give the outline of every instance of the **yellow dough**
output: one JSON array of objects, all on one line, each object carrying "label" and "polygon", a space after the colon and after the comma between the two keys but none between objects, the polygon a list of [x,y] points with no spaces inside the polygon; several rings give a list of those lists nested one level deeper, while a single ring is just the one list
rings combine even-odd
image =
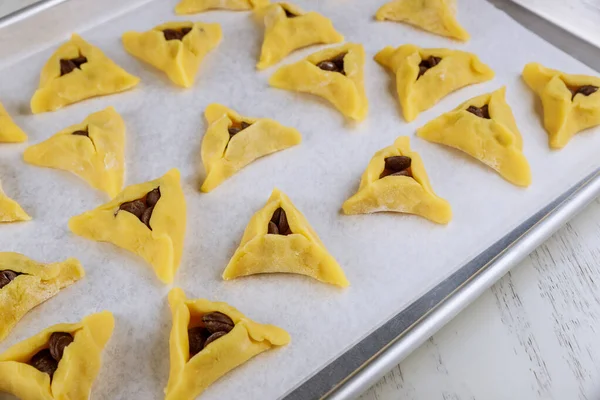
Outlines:
[{"label": "yellow dough", "polygon": [[[447,201],[439,197],[433,192],[421,158],[418,154],[410,150],[410,141],[408,137],[399,137],[392,145],[377,152],[371,160],[362,177],[358,192],[343,204],[343,213],[348,214],[360,214],[391,211],[418,215],[437,223],[444,224],[448,223],[452,217],[451,206]],[[385,168],[385,158],[403,155],[411,159],[410,170],[410,176],[381,176]]]},{"label": "yellow dough", "polygon": [[83,179],[96,189],[104,191],[112,198],[118,194],[123,186],[124,172],[125,125],[121,117],[112,106],[102,111],[91,114],[82,123],[71,126],[59,132],[45,141],[27,148],[24,153],[24,160],[28,163],[43,167],[47,167],[70,171]]},{"label": "yellow dough", "polygon": [[[522,151],[522,140],[510,108],[505,100],[505,87],[495,92],[474,98],[462,104],[454,110],[435,119],[417,131],[417,135],[431,142],[440,143],[463,151],[497,171],[506,180],[518,186],[529,186],[531,182],[531,173],[529,164]],[[489,118],[480,117],[468,111],[469,107],[481,108],[486,106],[489,113]]]},{"label": "yellow dough", "polygon": [[[72,324],[63,323],[49,327],[36,335],[13,346],[0,355],[0,392],[10,393],[23,400],[85,400],[89,399],[93,383],[100,370],[102,363],[102,351],[112,335],[114,327],[114,317],[110,312],[105,311],[85,317],[81,322]],[[58,363],[58,368],[51,379],[49,374],[43,372],[28,364],[31,359],[37,352],[48,348],[50,337],[54,332],[62,332],[71,334],[74,339],[64,350],[62,358]]]},{"label": "yellow dough", "polygon": [[[273,74],[269,81],[270,85],[282,89],[314,94],[324,98],[333,104],[344,116],[360,122],[366,118],[368,111],[368,102],[364,87],[364,74],[365,52],[362,45],[349,43],[342,46],[319,51],[296,63],[282,67]],[[321,69],[318,65],[336,58],[340,57],[343,63],[343,73]]]},{"label": "yellow dough", "polygon": [[[31,100],[31,108],[33,113],[39,113],[56,110],[68,105],[88,98],[121,92],[132,88],[138,84],[139,78],[129,74],[106,56],[101,50],[85,41],[77,34],[73,34],[70,40],[58,48],[46,63],[41,72],[39,86]],[[78,60],[81,56],[88,60],[61,76],[61,61]]]},{"label": "yellow dough", "polygon": [[[228,280],[243,276],[265,273],[291,273],[305,275],[326,283],[344,287],[350,285],[342,269],[328,252],[316,233],[306,219],[285,194],[275,188],[266,205],[253,216],[245,230],[241,243],[223,273],[223,279]],[[286,235],[268,234],[269,222],[275,212],[280,208],[284,210],[291,233]]]},{"label": "yellow dough", "polygon": [[[397,48],[387,47],[374,56],[377,62],[387,68],[396,75],[397,92],[405,120],[411,122],[422,112],[432,107],[440,100],[452,92],[469,85],[490,80],[494,77],[494,72],[486,65],[481,62],[477,56],[471,53],[461,51],[444,49],[422,49],[413,45],[404,45]],[[434,59],[441,59],[438,64],[430,68],[420,76],[420,65]]]},{"label": "yellow dough", "polygon": [[[186,224],[186,203],[180,183],[180,172],[176,169],[172,169],[161,178],[144,183],[128,186],[111,201],[93,210],[71,218],[69,222],[69,228],[76,234],[92,240],[109,242],[132,252],[146,260],[153,268],[159,279],[165,283],[172,282],[181,260]],[[147,208],[152,210],[148,226],[133,213],[121,209],[124,204],[138,200],[147,201],[147,195],[159,188],[160,197],[154,206]]]},{"label": "yellow dough", "polygon": [[[565,146],[576,133],[600,124],[600,77],[581,75],[572,75],[547,68],[537,63],[531,63],[526,65],[523,71],[523,78],[527,84],[541,99],[543,107],[544,125],[549,137],[549,144],[551,148],[559,149]],[[586,87],[590,89],[587,95],[577,91]]]},{"label": "yellow dough", "polygon": [[455,16],[455,1],[451,0],[395,0],[381,7],[376,14],[376,19],[381,20],[388,20],[404,22],[436,34],[464,41],[469,40],[469,33],[460,25]]},{"label": "yellow dough", "polygon": [[[272,348],[288,344],[291,340],[289,334],[282,329],[272,325],[265,325],[254,322],[245,316],[236,309],[223,302],[214,302],[204,299],[188,300],[182,289],[176,288],[171,290],[168,298],[173,320],[169,343],[170,351],[170,372],[168,384],[165,390],[165,400],[193,400],[209,386],[228,372],[259,354]],[[190,348],[187,329],[203,326],[202,316],[213,312],[219,312],[229,317],[234,324],[233,329],[217,340],[209,344],[202,350],[190,358]]]},{"label": "yellow dough", "polygon": [[238,11],[250,10],[266,6],[269,4],[269,0],[181,0],[176,6],[175,10],[177,14],[192,14],[214,9],[222,9]]},{"label": "yellow dough", "polygon": [[342,42],[345,38],[335,30],[331,20],[315,12],[305,12],[291,3],[274,3],[264,10],[265,33],[259,62],[256,68],[263,69],[276,64],[294,51],[306,47],[318,44],[329,44]]},{"label": "yellow dough", "polygon": [[0,271],[12,271],[20,274],[0,290],[0,342],[4,339],[16,325],[30,310],[54,296],[58,294],[60,290],[76,282],[85,276],[85,272],[79,261],[73,258],[67,259],[66,261],[46,264],[37,262],[21,254],[9,252],[0,252]]},{"label": "yellow dough", "polygon": [[7,196],[4,192],[0,183],[0,223],[7,222],[29,221],[31,218],[21,207],[18,203]]},{"label": "yellow dough", "polygon": [[23,142],[27,140],[27,136],[21,129],[13,120],[4,107],[0,102],[0,143],[4,142],[7,143],[16,143]]},{"label": "yellow dough", "polygon": [[[132,31],[124,33],[122,39],[124,47],[129,53],[166,73],[170,80],[180,86],[189,87],[193,85],[195,76],[202,61],[208,52],[217,47],[222,38],[222,32],[219,24],[208,24],[197,22],[170,22],[155,27],[151,30],[142,33]],[[166,39],[166,34],[171,34],[171,40]],[[181,39],[177,39],[182,35],[184,35]]]},{"label": "yellow dough", "polygon": [[[205,113],[209,126],[203,140],[201,154],[207,176],[200,190],[208,193],[238,171],[255,160],[266,155],[297,145],[301,142],[301,134],[295,129],[284,126],[273,120],[265,118],[256,119],[242,116],[230,109],[220,104],[211,104],[206,108]],[[241,122],[250,125],[230,138],[229,130],[233,127],[241,128]]]}]

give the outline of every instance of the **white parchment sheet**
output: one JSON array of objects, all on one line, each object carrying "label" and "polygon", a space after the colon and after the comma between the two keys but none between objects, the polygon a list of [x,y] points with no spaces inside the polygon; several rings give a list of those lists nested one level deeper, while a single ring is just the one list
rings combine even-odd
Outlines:
[{"label": "white parchment sheet", "polygon": [[[212,12],[186,17],[174,16],[175,0],[95,2],[86,9],[79,0],[72,0],[18,24],[0,29],[0,55],[0,100],[30,137],[28,144],[0,145],[0,177],[6,191],[34,217],[31,222],[0,226],[0,251],[18,251],[38,260],[49,262],[76,256],[87,270],[87,277],[29,313],[0,346],[1,351],[57,322],[74,322],[86,315],[106,308],[116,315],[116,330],[104,353],[104,364],[93,390],[92,399],[162,399],[169,368],[168,341],[171,319],[165,298],[170,287],[162,285],[141,259],[112,245],[85,240],[70,233],[67,219],[110,200],[75,176],[62,171],[33,167],[22,162],[22,150],[97,111],[113,105],[127,124],[126,185],[154,179],[174,167],[181,169],[188,210],[188,225],[183,260],[174,284],[183,288],[189,296],[228,302],[256,321],[275,324],[291,332],[292,344],[259,356],[224,377],[207,390],[202,399],[275,399],[285,394],[599,166],[600,132],[598,128],[579,135],[562,151],[549,151],[536,99],[519,77],[524,64],[533,61],[575,73],[594,72],[537,37],[482,0],[459,0],[459,19],[473,37],[466,45],[400,24],[375,22],[372,17],[384,0],[295,0],[299,6],[329,16],[348,41],[363,43],[367,51],[366,88],[370,103],[369,119],[358,125],[348,123],[331,105],[315,97],[270,88],[266,82],[276,67],[259,73],[255,69],[263,34],[261,23],[245,12]],[[263,206],[275,186],[284,191],[304,214],[347,274],[352,286],[343,290],[298,275],[262,275],[225,282],[219,277],[233,253],[252,214]],[[498,89],[504,85],[524,140],[524,151],[532,166],[533,184],[526,190],[513,186],[483,164],[458,152],[414,137],[415,129],[471,97]],[[435,191],[450,202],[455,216],[449,226],[439,226],[421,218],[397,214],[344,216],[339,212],[343,201],[357,190],[361,174],[375,151],[391,144],[398,135],[410,135],[413,149],[421,154]],[[471,50],[496,71],[496,79],[455,92],[408,125],[401,117],[392,77],[371,59],[384,46],[406,44]],[[202,114],[207,104],[221,102],[244,115],[273,118],[302,132],[303,144],[254,162],[210,194],[201,194],[198,189],[205,174],[200,161],[200,145],[207,125]],[[27,105],[37,85],[40,70],[52,51],[75,30],[120,65],[143,80],[137,88],[125,93],[85,101],[51,113],[32,116]],[[206,57],[193,88],[187,90],[174,87],[164,74],[126,54],[119,37],[127,30],[146,30],[168,20],[220,22],[225,35],[220,46]],[[315,47],[292,54],[285,62],[291,62],[320,49]]]}]

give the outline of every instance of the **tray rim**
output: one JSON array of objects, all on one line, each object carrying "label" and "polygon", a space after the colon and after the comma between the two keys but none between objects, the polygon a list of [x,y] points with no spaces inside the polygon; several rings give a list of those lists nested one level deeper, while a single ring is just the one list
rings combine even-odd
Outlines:
[{"label": "tray rim", "polygon": [[[334,360],[283,396],[282,400],[298,400],[313,399],[342,400],[357,398],[382,377],[495,283],[560,228],[600,195],[600,167],[586,177],[459,269]],[[376,335],[397,318],[404,327],[374,353],[362,360],[342,378],[337,378],[332,370],[354,350],[359,350]],[[34,3],[0,17],[0,29],[17,22],[70,0],[39,0]],[[534,10],[519,3],[510,3],[518,11],[551,25],[553,29],[572,35],[573,39],[598,50],[589,39],[568,31]],[[552,44],[588,65],[589,61],[572,53],[529,26],[524,26]],[[514,18],[503,6],[513,0],[486,0]],[[457,277],[463,279],[455,282]],[[591,68],[599,69],[600,65]]]}]

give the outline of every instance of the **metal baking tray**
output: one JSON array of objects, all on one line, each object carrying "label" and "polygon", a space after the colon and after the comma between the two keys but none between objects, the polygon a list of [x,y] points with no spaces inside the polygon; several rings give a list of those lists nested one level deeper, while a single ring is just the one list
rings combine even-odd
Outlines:
[{"label": "metal baking tray", "polygon": [[[490,246],[447,277],[440,278],[439,283],[395,315],[353,344],[314,374],[304,377],[301,383],[284,388],[282,398],[289,400],[297,400],[324,398],[337,400],[354,398],[358,396],[469,304],[585,206],[600,194],[600,169],[596,169],[550,202]],[[589,43],[581,39],[582,34],[572,35],[541,18],[534,13],[507,0],[488,0],[523,25],[557,47],[596,70],[600,71],[600,51]],[[103,3],[117,4],[117,1],[95,2],[84,0],[42,0],[37,3],[0,19],[0,29],[21,22],[26,23],[29,18],[41,16],[47,10],[65,1],[76,3],[69,10],[71,16],[90,16],[100,11]],[[57,19],[50,18],[40,27],[47,29],[48,37],[54,37],[57,44],[64,39],[64,33],[56,25]],[[20,51],[26,42],[19,43],[6,35],[0,35],[0,47],[4,46],[6,51]],[[125,13],[130,10],[125,6],[117,12],[103,17],[102,23]],[[24,58],[37,50],[35,46],[25,49],[19,56]],[[193,16],[193,20],[204,20],[201,16]],[[436,113],[446,111],[438,107]],[[472,97],[462,94],[461,99]],[[426,120],[420,120],[419,125],[423,124]],[[399,44],[392,40],[391,45]],[[165,15],[164,20],[172,18]],[[519,0],[522,4],[528,0]]]}]

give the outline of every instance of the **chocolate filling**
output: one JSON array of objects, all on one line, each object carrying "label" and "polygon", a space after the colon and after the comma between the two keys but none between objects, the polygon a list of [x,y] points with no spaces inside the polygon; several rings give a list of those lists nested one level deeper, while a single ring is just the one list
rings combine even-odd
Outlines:
[{"label": "chocolate filling", "polygon": [[23,274],[10,270],[1,270],[0,273],[0,289],[4,288],[6,286],[12,282],[17,276],[21,275]]},{"label": "chocolate filling", "polygon": [[315,65],[319,68],[326,71],[336,72],[345,75],[344,66],[344,58],[347,53],[343,53],[331,59],[322,61]]},{"label": "chocolate filling", "polygon": [[79,57],[71,59],[60,59],[60,76],[66,75],[76,69],[81,69],[81,64],[87,63],[87,58],[83,56],[79,56]]},{"label": "chocolate filling", "polygon": [[384,178],[388,176],[403,176],[412,177],[411,165],[412,161],[410,157],[404,156],[393,156],[385,158],[385,165],[384,169],[380,175],[380,179]]},{"label": "chocolate filling", "polygon": [[125,211],[134,215],[151,230],[150,221],[155,206],[161,197],[160,188],[156,188],[148,193],[142,198],[121,204],[118,211]]},{"label": "chocolate filling", "polygon": [[185,28],[177,29],[167,29],[163,30],[163,34],[165,38],[167,41],[174,40],[180,40],[180,41],[193,29],[190,27],[183,27]]},{"label": "chocolate filling", "polygon": [[203,326],[196,327],[188,329],[189,350],[190,358],[198,353],[211,343],[230,332],[234,327],[235,325],[231,318],[220,312],[212,312],[202,316],[202,322]]},{"label": "chocolate filling", "polygon": [[489,109],[488,105],[485,105],[480,108],[475,106],[469,106],[467,110],[465,110],[481,118],[488,119],[490,119]]},{"label": "chocolate filling", "polygon": [[290,228],[288,222],[286,212],[280,207],[274,212],[272,217],[268,224],[268,228],[267,233],[270,234],[281,235],[285,236],[289,235],[293,233]]},{"label": "chocolate filling", "polygon": [[422,76],[430,69],[438,65],[442,60],[442,58],[433,56],[432,56],[427,59],[421,61],[419,65],[419,73],[417,79],[417,80]]},{"label": "chocolate filling", "polygon": [[54,374],[58,367],[58,365],[64,354],[65,348],[71,344],[74,340],[73,336],[69,333],[63,332],[54,332],[50,337],[48,344],[48,348],[42,350],[37,353],[30,359],[29,364],[40,371],[49,375],[51,380],[52,380]]},{"label": "chocolate filling", "polygon": [[580,87],[574,88],[570,88],[570,90],[572,94],[572,100],[574,100],[575,96],[579,94],[586,96],[589,96],[593,94],[598,91],[599,87],[591,85],[586,85]]}]

